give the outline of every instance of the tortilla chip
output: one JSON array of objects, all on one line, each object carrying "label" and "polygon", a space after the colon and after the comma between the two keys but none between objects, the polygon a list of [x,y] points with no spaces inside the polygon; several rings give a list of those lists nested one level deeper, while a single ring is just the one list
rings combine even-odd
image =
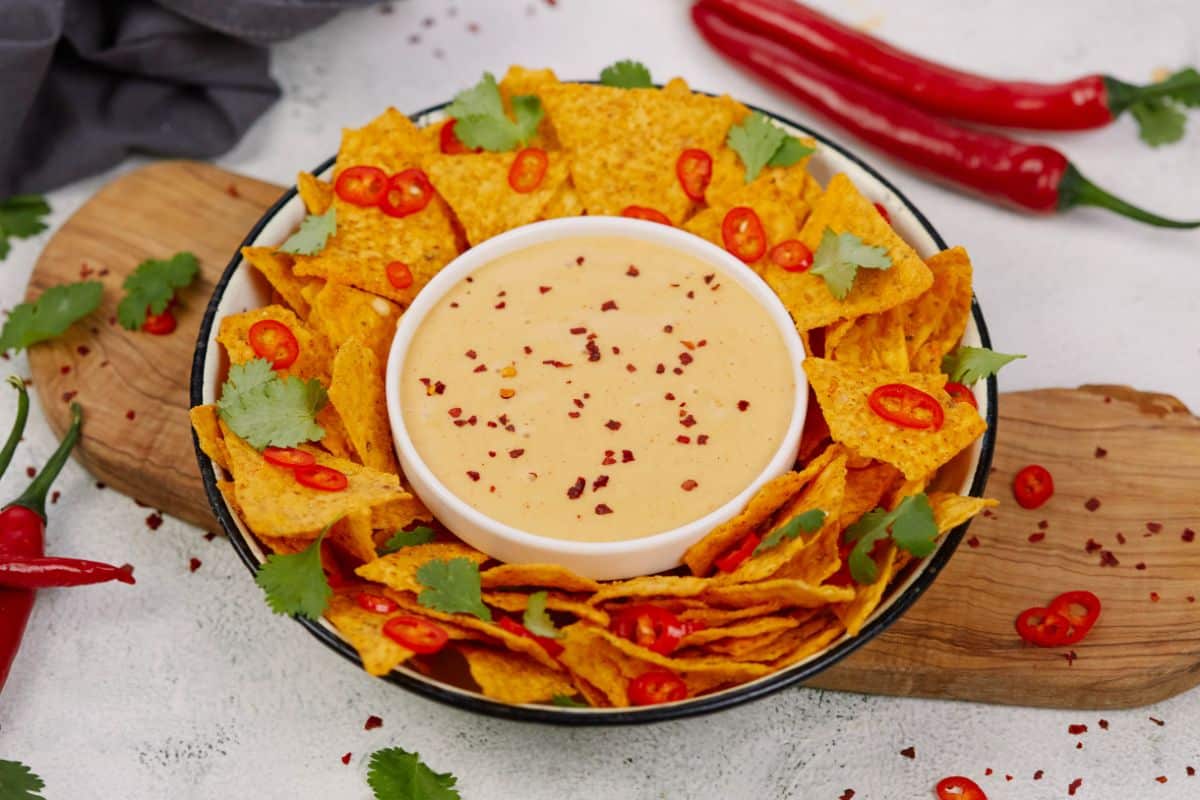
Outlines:
[{"label": "tortilla chip", "polygon": [[[602,627],[608,627],[611,619],[606,612],[584,602],[556,592],[548,592],[545,606],[548,610],[570,614]],[[524,612],[528,604],[529,595],[518,591],[483,592],[483,599],[486,604],[495,608],[512,613]]]},{"label": "tortilla chip", "polygon": [[405,529],[414,522],[420,521],[428,522],[433,520],[433,515],[415,495],[411,495],[372,508],[372,529],[386,531],[389,537],[396,532]]},{"label": "tortilla chip", "polygon": [[327,403],[317,414],[315,419],[325,432],[319,444],[331,454],[340,458],[350,459],[354,456],[345,426],[339,414],[332,404]]},{"label": "tortilla chip", "polygon": [[329,400],[338,411],[359,459],[364,465],[382,472],[399,473],[399,468],[395,457],[386,404],[382,373],[376,358],[371,350],[357,339],[350,339],[340,346],[333,363],[333,373],[329,388]]},{"label": "tortilla chip", "polygon": [[966,251],[959,246],[934,255],[926,262],[934,277],[933,285],[916,299],[904,305],[901,310],[905,317],[905,333],[912,371],[939,372],[942,358],[956,347],[964,332],[970,315],[972,298],[972,266]]},{"label": "tortilla chip", "polygon": [[878,606],[893,577],[896,563],[897,548],[889,541],[882,552],[873,557],[877,567],[877,578],[873,583],[866,585],[855,585],[855,598],[847,604],[833,606],[833,610],[845,628],[848,636],[856,636],[870,616]]},{"label": "tortilla chip", "polygon": [[352,594],[338,592],[331,597],[325,615],[338,631],[342,638],[352,645],[358,653],[365,670],[373,676],[384,676],[413,656],[413,653],[382,633],[382,628],[389,616],[367,611],[359,606]]},{"label": "tortilla chip", "polygon": [[572,152],[571,175],[588,214],[618,215],[629,205],[655,208],[678,226],[690,212],[692,203],[680,186],[674,170],[679,154],[687,148],[702,148],[712,153],[722,144],[733,119],[733,109],[720,99],[688,93],[664,92],[654,89],[625,89],[598,85],[560,84],[543,87],[540,94],[554,129],[563,146]]},{"label": "tortilla chip", "polygon": [[467,661],[471,675],[485,696],[502,702],[516,704],[538,703],[550,700],[556,695],[574,695],[575,688],[568,675],[561,671],[550,669],[527,657],[516,653],[473,645],[459,644],[457,648]]},{"label": "tortilla chip", "polygon": [[676,614],[684,622],[696,622],[708,627],[719,627],[739,620],[768,615],[783,607],[778,603],[766,603],[759,605],[733,609],[714,608],[705,605],[695,608],[684,609]]},{"label": "tortilla chip", "polygon": [[711,570],[715,560],[740,542],[748,534],[752,532],[768,519],[784,502],[803,487],[805,480],[798,472],[787,472],[764,484],[739,514],[716,528],[689,548],[683,556],[683,561],[695,575],[703,576]]},{"label": "tortilla chip", "polygon": [[300,172],[297,176],[297,190],[306,208],[307,213],[313,215],[322,215],[327,211],[333,199],[334,191],[331,183],[321,180],[306,172]]},{"label": "tortilla chip", "polygon": [[434,542],[404,547],[392,553],[381,556],[357,568],[355,572],[361,578],[385,585],[395,590],[411,592],[418,595],[426,588],[416,577],[419,568],[432,561],[465,558],[476,564],[481,564],[488,559],[487,555],[462,543]]},{"label": "tortilla chip", "polygon": [[[838,622],[829,621],[825,623],[825,627],[813,630],[806,638],[797,637],[794,649],[770,662],[769,667],[774,671],[799,663],[822,651],[843,635],[844,629]],[[791,632],[784,636],[790,636]]]},{"label": "tortilla chip", "polygon": [[973,497],[944,492],[933,492],[928,495],[932,507],[935,521],[939,533],[944,533],[949,531],[977,515],[985,509],[998,506],[999,502],[994,499]]},{"label": "tortilla chip", "polygon": [[859,269],[852,288],[843,301],[832,296],[822,276],[809,272],[788,272],[773,263],[767,263],[765,278],[790,312],[799,330],[806,330],[849,318],[882,311],[914,299],[931,286],[933,278],[928,267],[876,212],[869,200],[862,196],[846,176],[839,174],[833,178],[814,206],[798,238],[815,253],[827,227],[838,233],[851,232],[868,244],[885,247],[893,265],[887,269]]},{"label": "tortilla chip", "polygon": [[229,454],[230,466],[244,522],[254,533],[271,536],[301,535],[321,530],[352,512],[397,499],[402,493],[396,475],[382,473],[310,448],[318,464],[338,470],[347,475],[348,485],[343,491],[329,492],[307,488],[298,483],[290,470],[268,464],[257,451],[234,434],[222,420],[221,429]]},{"label": "tortilla chip", "polygon": [[587,601],[594,606],[614,599],[634,597],[693,597],[703,593],[712,583],[705,578],[686,576],[650,575],[638,577],[625,581],[603,584]]},{"label": "tortilla chip", "polygon": [[906,341],[905,312],[901,306],[875,314],[864,315],[850,320],[843,320],[832,324],[826,329],[825,344],[826,357],[832,360],[900,372],[909,371],[909,355]]},{"label": "tortilla chip", "polygon": [[853,589],[834,586],[816,586],[799,579],[782,578],[753,583],[711,586],[702,596],[713,604],[737,607],[772,602],[777,602],[789,607],[814,608],[833,603],[850,601],[854,596]]},{"label": "tortilla chip", "polygon": [[359,340],[375,354],[381,369],[387,363],[401,310],[396,304],[370,293],[341,284],[327,282],[313,297],[308,325],[323,335],[335,350],[351,338]]},{"label": "tortilla chip", "polygon": [[627,690],[629,681],[615,661],[608,657],[610,650],[599,637],[598,628],[576,624],[563,629],[559,643],[565,648],[558,658],[572,676],[575,684],[593,707],[603,707],[607,706],[624,707],[629,705]]},{"label": "tortilla chip", "polygon": [[540,214],[539,219],[552,219],[579,216],[587,214],[578,193],[569,179],[561,184],[557,192],[550,200]]},{"label": "tortilla chip", "polygon": [[301,552],[311,545],[313,539],[300,537],[277,537],[255,534],[255,538],[272,553],[283,555],[291,555]]},{"label": "tortilla chip", "polygon": [[270,305],[261,308],[227,316],[221,319],[218,336],[218,340],[225,349],[232,364],[240,364],[258,357],[249,342],[249,330],[256,323],[265,320],[274,320],[288,327],[297,340],[299,353],[294,363],[285,369],[277,370],[281,376],[293,375],[303,379],[319,379],[324,385],[328,384],[332,355],[324,338],[313,332],[289,309],[276,305]]},{"label": "tortilla chip", "polygon": [[293,258],[288,254],[282,253],[270,247],[244,247],[241,251],[241,256],[263,275],[274,290],[282,297],[284,302],[303,320],[309,316],[309,304],[303,292],[304,287],[320,281],[298,277],[293,273]]},{"label": "tortilla chip", "polygon": [[356,129],[343,129],[341,145],[338,151],[334,173],[334,180],[344,170],[352,166],[365,165],[374,166],[391,175],[410,167],[419,166],[417,156],[437,150],[437,144],[427,139],[409,118],[393,107],[389,108],[362,128]]},{"label": "tortilla chip", "polygon": [[600,584],[591,579],[580,576],[565,568],[554,564],[502,564],[481,573],[482,586],[486,589],[521,587],[553,588],[568,592],[594,592],[600,589]]},{"label": "tortilla chip", "polygon": [[217,488],[231,512],[240,517],[241,513],[240,505],[237,500],[235,487],[233,482],[219,478],[216,481]]},{"label": "tortilla chip", "polygon": [[537,220],[567,178],[569,159],[560,151],[552,151],[548,154],[549,164],[541,182],[533,191],[522,193],[513,189],[509,182],[509,172],[517,156],[515,152],[485,153],[461,155],[434,155],[425,162],[431,182],[447,202],[462,226],[471,245],[475,245],[500,233]]},{"label": "tortilla chip", "polygon": [[336,523],[331,530],[328,538],[331,544],[362,564],[374,561],[377,556],[371,528],[371,509],[362,509],[352,512]]},{"label": "tortilla chip", "polygon": [[[843,443],[856,452],[895,465],[908,479],[929,475],[980,436],[987,426],[976,409],[965,403],[955,403],[944,390],[947,377],[941,374],[891,372],[822,359],[808,358],[802,364],[816,395],[835,441]],[[868,406],[868,397],[875,388],[892,382],[910,385],[936,398],[943,408],[945,417],[941,429],[936,431],[905,428],[881,418]]]},{"label": "tortilla chip", "polygon": [[680,647],[692,647],[724,639],[753,637],[772,632],[777,632],[796,627],[800,624],[798,620],[784,616],[765,616],[726,627],[710,627],[694,631],[683,637],[680,643]]},{"label": "tortilla chip", "polygon": [[202,452],[213,462],[214,466],[222,470],[229,471],[229,459],[227,450],[220,433],[218,412],[215,405],[210,404],[194,407],[189,410],[189,415],[193,429]]},{"label": "tortilla chip", "polygon": [[716,641],[706,646],[708,652],[721,654],[739,661],[769,662],[794,653],[806,643],[830,627],[831,622],[827,612],[823,610],[819,612],[810,612],[815,615],[798,620],[795,627],[762,634],[757,636]]},{"label": "tortilla chip", "polygon": [[868,466],[847,471],[845,489],[838,524],[840,528],[844,529],[858,520],[866,513],[883,504],[884,495],[901,477],[897,469],[889,464],[876,462]]},{"label": "tortilla chip", "polygon": [[[498,86],[505,109],[512,116],[512,97],[527,95],[540,96],[546,87],[557,85],[559,81],[553,70],[547,68],[539,69],[530,69],[513,64],[499,82]],[[538,127],[537,133],[530,144],[547,148],[558,148],[560,144],[554,130],[552,122],[548,115],[544,115]]]}]

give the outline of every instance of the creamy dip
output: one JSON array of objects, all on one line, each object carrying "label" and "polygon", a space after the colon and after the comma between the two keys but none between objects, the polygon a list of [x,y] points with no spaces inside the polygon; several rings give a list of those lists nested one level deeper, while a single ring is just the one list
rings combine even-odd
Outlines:
[{"label": "creamy dip", "polygon": [[489,517],[526,532],[559,539],[594,542],[636,539],[673,529],[712,512],[740,493],[766,468],[786,434],[797,399],[787,345],[770,317],[748,291],[702,260],[659,245],[621,236],[556,240],[500,257],[472,273],[446,294],[419,325],[403,363],[400,398],[405,425],[421,458],[447,489]]}]

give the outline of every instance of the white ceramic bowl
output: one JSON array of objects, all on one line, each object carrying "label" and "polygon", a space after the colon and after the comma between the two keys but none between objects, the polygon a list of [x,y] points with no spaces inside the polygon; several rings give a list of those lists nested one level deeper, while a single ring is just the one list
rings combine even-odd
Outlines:
[{"label": "white ceramic bowl", "polygon": [[[469,249],[444,267],[423,289],[402,316],[391,349],[386,372],[387,409],[401,467],[412,488],[443,525],[472,546],[506,563],[554,563],[595,579],[618,579],[663,572],[679,565],[685,550],[709,531],[736,515],[763,484],[791,468],[799,445],[808,398],[807,381],[801,365],[805,355],[803,345],[788,312],[768,285],[729,252],[676,227],[620,217],[575,217],[534,223],[501,234]],[[400,394],[401,379],[408,348],[430,310],[467,276],[499,258],[545,242],[585,238],[632,239],[666,247],[702,261],[720,274],[722,281],[733,281],[745,289],[774,323],[791,358],[795,390],[792,415],[785,435],[766,467],[744,489],[715,510],[680,527],[637,539],[608,542],[578,542],[536,535],[492,519],[453,493],[429,468],[414,445],[405,424]]]}]

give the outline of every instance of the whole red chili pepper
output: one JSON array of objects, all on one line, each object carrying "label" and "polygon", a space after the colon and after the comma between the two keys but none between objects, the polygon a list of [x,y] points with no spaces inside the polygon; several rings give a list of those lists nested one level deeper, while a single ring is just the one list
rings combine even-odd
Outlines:
[{"label": "whole red chili pepper", "polygon": [[1145,86],[1136,86],[1105,75],[1091,75],[1060,83],[1048,83],[999,80],[951,68],[915,55],[841,23],[794,0],[712,0],[706,3],[742,28],[763,35],[800,52],[828,67],[935,114],[988,125],[1047,130],[1081,130],[1105,126],[1133,105],[1200,89],[1200,76],[1191,71]]},{"label": "whole red chili pepper", "polygon": [[1026,144],[995,134],[971,130],[932,116],[874,88],[834,72],[787,47],[737,26],[714,8],[715,0],[702,0],[693,7],[693,19],[703,35],[720,52],[789,92],[792,96],[859,137],[922,172],[929,173],[947,183],[1033,212],[1050,213],[1084,205],[1098,206],[1152,225],[1175,228],[1200,228],[1200,221],[1178,221],[1161,217],[1128,204],[1090,182],[1058,151],[1047,146]]},{"label": "whole red chili pepper", "polygon": [[0,558],[0,587],[29,588],[70,587],[117,581],[128,584],[135,584],[132,565],[114,566],[106,563],[81,559],[56,557],[13,557]]}]

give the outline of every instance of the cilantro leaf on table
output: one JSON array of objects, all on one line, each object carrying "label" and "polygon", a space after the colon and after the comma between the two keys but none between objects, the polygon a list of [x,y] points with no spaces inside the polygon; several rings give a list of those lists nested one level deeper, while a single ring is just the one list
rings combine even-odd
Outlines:
[{"label": "cilantro leaf on table", "polygon": [[498,85],[492,73],[486,73],[474,87],[459,93],[445,110],[446,115],[457,120],[454,133],[467,148],[481,147],[492,152],[509,151],[527,142],[535,135],[543,114],[539,98],[533,95],[514,96],[511,100],[515,121],[505,113]]},{"label": "cilantro leaf on table", "polygon": [[748,184],[757,177],[764,166],[789,166],[812,152],[812,149],[771,122],[763,113],[755,111],[751,113],[743,122],[730,128],[726,142],[740,157],[745,169],[744,181]]},{"label": "cilantro leaf on table", "polygon": [[826,519],[826,512],[820,509],[811,509],[794,516],[781,526],[770,532],[753,551],[752,555],[757,555],[773,548],[780,544],[785,539],[793,539],[801,533],[813,533],[820,529]]},{"label": "cilantro leaf on table", "polygon": [[493,621],[490,609],[483,604],[481,597],[481,582],[478,565],[466,557],[446,560],[432,560],[419,567],[416,573],[417,580],[426,588],[419,594],[418,601],[422,606],[449,613],[468,613],[488,622]]},{"label": "cilantro leaf on table", "polygon": [[128,330],[138,330],[149,315],[158,315],[165,311],[176,291],[190,285],[198,274],[198,264],[195,254],[185,251],[177,253],[168,260],[149,259],[141,263],[124,281],[125,296],[118,305],[117,316],[121,325]]},{"label": "cilantro leaf on table", "polygon": [[103,293],[103,286],[98,280],[54,286],[46,290],[37,300],[20,304],[13,308],[0,333],[0,353],[27,348],[36,343],[57,337],[67,330],[70,325],[91,313],[100,305]]},{"label": "cilantro leaf on table", "polygon": [[386,555],[406,547],[428,543],[435,538],[435,531],[429,526],[419,526],[410,531],[398,531],[384,543],[381,552]]},{"label": "cilantro leaf on table", "polygon": [[231,367],[217,404],[220,416],[238,436],[260,451],[269,446],[293,447],[304,442],[321,439],[326,432],[314,419],[326,402],[326,391],[316,379],[303,380],[293,376],[281,379],[266,359],[254,359]]},{"label": "cilantro leaf on table", "polygon": [[1024,354],[1008,354],[996,352],[986,348],[961,346],[944,357],[941,364],[941,371],[948,375],[951,381],[962,383],[969,386],[998,372],[1001,367],[1015,360],[1026,358]]},{"label": "cilantro leaf on table", "polygon": [[891,537],[898,547],[918,557],[924,557],[933,552],[938,532],[929,500],[924,493],[907,496],[893,511],[877,508],[867,513],[844,532],[845,540],[855,543],[848,559],[851,576],[859,584],[871,584],[878,578],[878,569],[871,555],[876,542]]},{"label": "cilantro leaf on table", "polygon": [[44,787],[44,782],[27,766],[21,762],[6,760],[0,760],[0,798],[7,800],[46,800],[40,792]]},{"label": "cilantro leaf on table", "polygon": [[462,800],[455,787],[457,780],[451,773],[436,773],[421,761],[418,753],[405,751],[397,746],[376,751],[370,757],[367,781],[373,791],[376,800]]},{"label": "cilantro leaf on table", "polygon": [[548,596],[547,591],[538,591],[529,596],[523,618],[523,626],[536,636],[554,639],[561,635],[546,611],[546,604]]},{"label": "cilantro leaf on table", "polygon": [[[1138,123],[1140,139],[1154,147],[1179,141],[1183,137],[1186,120],[1183,108],[1200,106],[1200,72],[1190,67],[1178,71],[1163,80],[1145,87],[1131,87],[1121,84],[1113,98],[1115,108],[1119,110],[1123,101],[1129,103],[1128,108]],[[1126,99],[1121,96],[1130,93]]]},{"label": "cilantro leaf on table", "polygon": [[586,708],[591,707],[587,704],[574,699],[573,697],[562,694],[555,694],[552,698],[552,705],[559,707],[572,708]]},{"label": "cilantro leaf on table", "polygon": [[653,84],[650,72],[646,66],[639,62],[628,59],[617,62],[603,69],[600,75],[600,83],[606,86],[629,89],[636,88],[651,88]]},{"label": "cilantro leaf on table", "polygon": [[0,202],[0,260],[4,259],[10,251],[9,238],[28,238],[46,229],[46,223],[41,219],[52,211],[43,197],[38,195],[15,195]]},{"label": "cilantro leaf on table", "polygon": [[323,250],[329,237],[335,234],[337,229],[336,214],[336,209],[332,205],[324,215],[307,215],[301,223],[299,229],[279,247],[279,251],[287,253],[305,255],[314,255]]},{"label": "cilantro leaf on table", "polygon": [[322,567],[321,544],[332,525],[326,527],[312,543],[302,551],[292,554],[271,554],[260,568],[254,581],[264,591],[268,604],[274,613],[289,615],[295,617],[302,616],[315,621],[324,613],[332,592]]},{"label": "cilantro leaf on table", "polygon": [[893,265],[884,247],[866,245],[859,237],[851,233],[837,234],[827,227],[814,256],[810,273],[822,276],[832,296],[842,301],[850,291],[859,268],[888,269]]}]

